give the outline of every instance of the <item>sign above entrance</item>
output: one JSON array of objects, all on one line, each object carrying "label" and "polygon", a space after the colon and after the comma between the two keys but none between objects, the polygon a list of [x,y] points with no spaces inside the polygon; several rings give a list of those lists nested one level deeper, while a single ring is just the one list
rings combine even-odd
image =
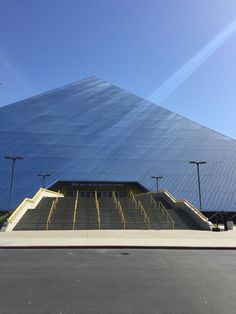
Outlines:
[{"label": "sign above entrance", "polygon": [[94,182],[92,183],[86,182],[71,182],[69,183],[73,186],[82,187],[114,187],[112,188],[117,187],[124,187],[125,184],[121,183],[107,183],[101,182],[103,183],[99,182],[98,183]]}]

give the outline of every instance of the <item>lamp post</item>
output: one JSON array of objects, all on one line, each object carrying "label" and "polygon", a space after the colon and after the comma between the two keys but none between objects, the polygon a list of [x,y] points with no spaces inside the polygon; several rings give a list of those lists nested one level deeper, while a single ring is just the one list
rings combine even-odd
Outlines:
[{"label": "lamp post", "polygon": [[5,158],[12,161],[12,169],[11,176],[10,185],[9,200],[8,209],[10,212],[11,206],[11,200],[12,196],[13,182],[14,176],[15,164],[16,160],[21,160],[24,158],[20,156],[5,156]]},{"label": "lamp post", "polygon": [[205,161],[191,161],[188,163],[192,164],[196,164],[197,168],[198,184],[199,200],[199,207],[200,211],[202,210],[202,206],[201,193],[200,177],[199,165],[203,164],[207,164],[206,163]]},{"label": "lamp post", "polygon": [[159,186],[159,179],[162,179],[164,177],[160,176],[152,176],[151,178],[156,180],[156,184],[157,192],[158,194]]},{"label": "lamp post", "polygon": [[42,188],[44,188],[45,184],[45,178],[50,176],[50,174],[44,173],[40,174],[37,175],[40,177],[42,177]]}]

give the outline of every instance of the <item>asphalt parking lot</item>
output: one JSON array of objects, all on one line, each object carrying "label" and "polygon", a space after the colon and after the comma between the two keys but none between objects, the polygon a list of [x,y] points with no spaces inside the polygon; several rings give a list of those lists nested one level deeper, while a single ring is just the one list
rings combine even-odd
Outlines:
[{"label": "asphalt parking lot", "polygon": [[134,314],[145,313],[208,314],[236,313],[236,251],[230,250],[199,250],[117,249],[1,249],[0,253],[1,289],[1,314],[24,313],[37,313],[64,314],[79,313],[83,314],[104,313],[130,313]]}]

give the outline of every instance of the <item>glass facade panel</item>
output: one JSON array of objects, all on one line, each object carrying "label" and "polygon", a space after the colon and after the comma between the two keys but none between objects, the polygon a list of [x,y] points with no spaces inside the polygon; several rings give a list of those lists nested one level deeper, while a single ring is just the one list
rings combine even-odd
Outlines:
[{"label": "glass facade panel", "polygon": [[[16,162],[12,205],[16,207],[25,197],[32,197],[41,186],[41,181],[37,174],[47,171],[51,175],[46,181],[47,188],[60,180],[83,181],[138,182],[148,190],[155,190],[155,182],[149,178],[153,176],[163,176],[161,187],[170,191],[176,198],[188,200],[198,207],[198,198],[197,175],[194,165],[189,164],[189,160],[202,160],[208,162],[200,168],[203,210],[209,211],[222,210],[236,211],[236,141],[213,131],[108,83],[92,77],[0,108],[0,176],[1,180],[0,189],[0,209],[8,209],[8,196],[11,173],[11,165],[9,160],[4,159],[4,155],[21,155],[25,159]],[[80,192],[80,197],[87,197],[88,191]],[[107,191],[107,197],[112,197],[111,191]]]}]

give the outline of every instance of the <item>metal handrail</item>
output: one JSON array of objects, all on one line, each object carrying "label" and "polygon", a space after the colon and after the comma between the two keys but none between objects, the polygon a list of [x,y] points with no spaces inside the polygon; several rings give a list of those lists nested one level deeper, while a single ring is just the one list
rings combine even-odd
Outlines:
[{"label": "metal handrail", "polygon": [[51,221],[52,216],[54,211],[56,208],[56,207],[58,200],[60,192],[59,190],[58,190],[56,199],[54,200],[53,200],[50,211],[49,210],[49,214],[47,220],[46,226],[46,230],[48,230],[48,226]]},{"label": "metal handrail", "polygon": [[95,201],[97,212],[97,217],[99,229],[100,229],[101,225],[100,212],[99,204],[97,196],[97,191],[95,191]]},{"label": "metal handrail", "polygon": [[126,222],[123,211],[120,201],[118,201],[117,204],[118,205],[117,209],[119,210],[119,214],[121,215],[121,221],[123,224],[124,230],[126,227]]},{"label": "metal handrail", "polygon": [[150,220],[141,202],[139,200],[138,205],[138,209],[142,210],[141,211],[141,214],[144,215],[144,223],[148,223],[149,230],[150,228]]},{"label": "metal handrail", "polygon": [[55,205],[56,201],[54,200],[53,200],[50,210],[48,216],[46,224],[46,230],[48,230],[48,226],[51,220],[52,213],[55,207]]},{"label": "metal handrail", "polygon": [[112,196],[116,209],[117,207],[117,201],[118,203],[117,198],[115,193],[113,190],[112,195]]},{"label": "metal handrail", "polygon": [[56,198],[55,207],[56,209],[56,205],[57,205],[60,192],[60,190],[58,190],[58,192],[56,193],[58,193]]},{"label": "metal handrail", "polygon": [[138,205],[137,200],[136,200],[134,195],[132,191],[130,191],[130,197],[132,201],[135,205],[135,208],[138,209]]},{"label": "metal handrail", "polygon": [[148,192],[148,196],[150,197],[150,202],[154,204],[156,210],[157,208],[157,203],[153,196],[151,192]]},{"label": "metal handrail", "polygon": [[150,198],[151,204],[152,202],[155,206],[155,209],[161,210],[161,211],[163,215],[166,214],[167,220],[167,222],[171,222],[172,223],[172,227],[174,230],[174,219],[172,218],[167,210],[161,201],[157,202],[156,201],[153,196],[151,192],[148,193],[148,194]]},{"label": "metal handrail", "polygon": [[126,227],[126,222],[122,207],[120,201],[118,201],[116,195],[114,191],[113,191],[112,195],[114,202],[116,210],[117,208],[119,212],[119,214],[121,217],[121,223],[123,223],[124,230]]},{"label": "metal handrail", "polygon": [[76,196],[74,208],[73,221],[73,231],[74,229],[76,219],[78,204],[78,192],[77,190]]},{"label": "metal handrail", "polygon": [[150,230],[150,220],[141,202],[139,200],[138,203],[132,191],[130,191],[130,198],[131,198],[133,203],[135,204],[135,208],[138,209],[142,210],[141,211],[141,214],[145,215],[144,216],[144,220],[145,224],[147,222]]},{"label": "metal handrail", "polygon": [[162,210],[163,216],[165,212],[166,216],[167,216],[167,222],[171,222],[172,223],[172,227],[174,230],[174,221],[172,217],[170,215],[165,207],[161,201],[158,202],[159,206],[159,209]]}]

